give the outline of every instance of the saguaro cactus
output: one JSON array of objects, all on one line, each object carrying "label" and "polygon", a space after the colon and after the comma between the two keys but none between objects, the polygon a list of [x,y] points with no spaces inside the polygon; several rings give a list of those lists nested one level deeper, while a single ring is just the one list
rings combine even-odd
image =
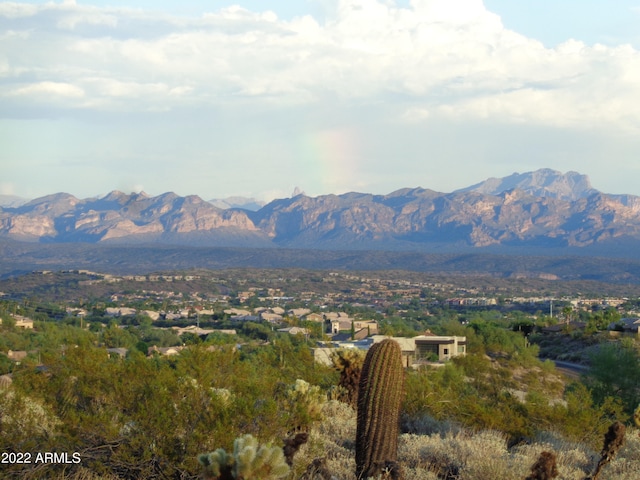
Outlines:
[{"label": "saguaro cactus", "polygon": [[402,364],[401,348],[398,343],[390,339],[386,339],[370,348],[365,358],[360,378],[358,398],[356,442],[356,475],[358,479],[376,476],[383,471],[385,466],[396,463],[399,428],[399,418],[400,406],[403,394],[404,374]]}]

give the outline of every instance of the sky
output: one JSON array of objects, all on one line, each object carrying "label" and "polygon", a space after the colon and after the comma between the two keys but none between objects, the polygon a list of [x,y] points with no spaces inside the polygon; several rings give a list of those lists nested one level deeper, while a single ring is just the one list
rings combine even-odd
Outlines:
[{"label": "sky", "polygon": [[169,191],[208,199],[244,196],[266,201],[290,196],[296,187],[311,196],[357,192],[384,194],[412,186],[448,192],[488,179],[545,168],[588,175],[594,188],[607,193],[640,193],[640,0],[237,0],[126,1],[120,0],[0,2],[0,194],[31,198],[64,191],[84,199],[117,190],[158,195]]}]

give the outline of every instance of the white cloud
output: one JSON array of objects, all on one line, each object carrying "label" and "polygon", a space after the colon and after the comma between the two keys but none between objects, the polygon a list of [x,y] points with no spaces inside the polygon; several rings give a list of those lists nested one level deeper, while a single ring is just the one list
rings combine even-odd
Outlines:
[{"label": "white cloud", "polygon": [[84,96],[84,91],[80,88],[74,85],[67,83],[45,81],[43,82],[32,83],[9,92],[12,96],[22,96],[34,98],[39,98],[45,101],[52,97],[80,98]]},{"label": "white cloud", "polygon": [[[640,53],[630,47],[588,46],[572,40],[551,50],[503,27],[498,16],[486,11],[481,0],[412,0],[410,8],[400,8],[391,3],[368,0],[340,0],[323,26],[309,16],[281,22],[273,12],[256,13],[234,6],[196,18],[180,18],[128,9],[88,7],[69,2],[36,6],[13,3],[0,4],[0,15],[5,17],[6,30],[0,34],[14,36],[0,51],[3,78],[11,80],[0,88],[0,95],[47,91],[76,100],[69,108],[109,108],[109,98],[138,97],[131,107],[155,110],[158,105],[227,104],[242,96],[290,104],[337,99],[341,101],[385,101],[391,93],[413,98],[415,106],[400,106],[396,116],[415,119],[416,105],[424,111],[526,122],[553,122],[560,125],[593,125],[604,118],[610,123],[620,119],[637,126],[636,104],[640,101]],[[126,104],[114,103],[110,108],[127,109]],[[28,101],[36,103],[42,100],[36,96]]]},{"label": "white cloud", "polygon": [[435,22],[443,22],[457,24],[463,24],[472,22],[486,15],[487,13],[484,7],[482,0],[455,0],[451,1],[431,0],[412,0],[411,5],[416,12]]},{"label": "white cloud", "polygon": [[37,14],[39,7],[35,5],[29,4],[24,4],[13,2],[4,2],[0,4],[0,15],[10,19],[14,19],[24,17],[28,17]]},{"label": "white cloud", "polygon": [[[442,179],[465,175],[482,180],[481,165],[462,169],[452,158],[498,158],[509,171],[520,146],[498,152],[506,142],[500,134],[488,134],[488,126],[509,126],[521,135],[524,128],[535,130],[535,144],[543,144],[547,129],[630,132],[635,135],[640,132],[640,52],[629,46],[588,45],[575,39],[548,49],[542,43],[505,28],[498,16],[486,10],[481,0],[414,0],[405,8],[390,0],[322,0],[327,12],[322,21],[307,15],[284,21],[271,11],[257,13],[235,6],[193,18],[129,8],[100,8],[72,2],[40,4],[0,3],[0,118],[64,118],[69,141],[49,140],[61,160],[69,157],[69,145],[75,145],[73,157],[84,160],[98,154],[109,167],[116,156],[128,166],[139,160],[139,170],[131,184],[157,170],[157,181],[167,182],[163,189],[181,188],[189,194],[192,186],[172,187],[163,169],[154,169],[152,163],[179,157],[199,172],[214,163],[228,188],[245,189],[245,171],[254,172],[265,189],[290,192],[280,179],[289,175],[310,194],[356,188],[358,181],[381,184],[409,169],[409,161],[400,168],[400,158],[455,165],[457,172],[441,172]],[[559,170],[580,169],[567,149],[539,154],[559,156],[566,165],[552,165]],[[94,137],[84,135],[101,122],[119,124],[118,134],[95,127]],[[189,181],[210,185],[212,179],[192,174]],[[14,152],[25,155],[26,147],[14,141]],[[316,151],[305,150],[304,143],[313,137]],[[83,142],[75,141],[77,128],[82,128]],[[528,162],[534,164],[535,148],[530,148]],[[243,165],[243,171],[235,171],[226,164]],[[266,159],[264,165],[249,164],[257,159]],[[44,135],[50,129],[48,124],[39,131]],[[389,165],[399,166],[389,175]]]},{"label": "white cloud", "polygon": [[0,194],[3,195],[14,195],[15,193],[15,188],[13,184],[11,183],[4,182],[0,182]]}]

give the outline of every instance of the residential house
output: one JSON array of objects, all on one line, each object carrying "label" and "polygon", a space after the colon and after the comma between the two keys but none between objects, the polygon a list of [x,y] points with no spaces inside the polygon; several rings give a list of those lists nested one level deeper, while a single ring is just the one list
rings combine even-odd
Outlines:
[{"label": "residential house", "polygon": [[432,360],[436,360],[440,362],[448,360],[456,356],[462,356],[466,355],[466,337],[450,336],[438,336],[429,334],[414,337],[415,347],[415,355],[416,361]]},{"label": "residential house", "polygon": [[336,335],[342,332],[350,331],[353,329],[356,333],[364,329],[365,336],[372,335],[376,335],[378,332],[378,323],[374,320],[355,320],[348,317],[341,316],[328,319],[326,324],[329,326],[328,333]]},{"label": "residential house", "polygon": [[640,319],[638,318],[623,318],[616,322],[612,323],[607,327],[611,331],[616,331],[633,334],[634,335],[639,335]]},{"label": "residential house", "polygon": [[354,331],[353,334],[349,331],[347,332],[343,332],[336,334],[332,335],[331,338],[332,342],[345,342],[357,340],[362,340],[366,339],[369,335],[367,329],[359,329],[361,330]]},{"label": "residential house", "polygon": [[279,332],[288,333],[291,335],[296,335],[300,334],[301,335],[308,336],[310,333],[308,329],[300,327],[292,326],[294,327],[289,327],[283,328],[276,330]]},{"label": "residential house", "polygon": [[123,307],[107,307],[104,313],[108,316],[114,317],[133,316],[137,315],[137,310],[133,308]]},{"label": "residential house", "polygon": [[360,330],[366,330],[369,335],[378,335],[378,322],[374,320],[356,320],[354,323],[354,327],[357,331]]},{"label": "residential house", "polygon": [[148,316],[152,321],[156,321],[160,319],[160,313],[155,311],[149,310],[145,310],[141,311],[142,314]]},{"label": "residential house", "polygon": [[[179,336],[180,336],[186,333],[192,333],[199,336],[205,336],[217,330],[211,329],[206,329],[200,328],[194,325],[191,325],[183,328],[176,327],[172,327],[172,330]],[[234,331],[235,335],[235,329]]]},{"label": "residential house", "polygon": [[128,349],[126,348],[107,348],[107,351],[110,358],[114,358],[118,357],[120,358],[124,358],[126,357],[128,353]]},{"label": "residential house", "polygon": [[330,321],[338,319],[339,320],[340,319],[344,320],[345,319],[349,319],[349,317],[347,313],[343,312],[328,312],[324,314],[325,319]]},{"label": "residential house", "polygon": [[164,356],[170,356],[179,354],[185,348],[181,346],[165,347],[158,347],[154,345],[154,346],[148,348],[148,356],[156,354]]},{"label": "residential house", "polygon": [[250,298],[256,295],[256,291],[240,291],[242,292],[238,292],[237,297],[239,301],[243,303],[247,301]]},{"label": "residential house", "polygon": [[260,319],[267,322],[274,324],[277,324],[282,323],[283,319],[282,315],[277,313],[269,312],[262,312],[260,315]]},{"label": "residential house", "polygon": [[231,309],[226,309],[225,308],[224,313],[230,315],[232,318],[236,316],[249,316],[253,313],[247,310],[234,308],[229,308]]},{"label": "residential house", "polygon": [[307,308],[295,308],[287,311],[287,315],[292,316],[299,317],[297,318],[302,318],[311,313],[311,310]]},{"label": "residential house", "polygon": [[462,356],[466,355],[466,337],[450,336],[435,336],[428,331],[423,335],[409,338],[407,337],[389,337],[381,335],[375,335],[372,337],[373,343],[378,343],[387,338],[391,338],[400,344],[402,352],[404,365],[408,366],[426,361],[433,361],[444,362],[456,356]]},{"label": "residential house", "polygon": [[415,338],[405,337],[390,337],[382,335],[375,335],[371,337],[373,343],[378,343],[385,339],[390,338],[398,343],[400,346],[402,354],[402,360],[403,366],[407,367],[411,367],[415,362],[416,354],[415,350],[416,350]]},{"label": "residential house", "polygon": [[402,352],[402,364],[408,368],[429,361],[444,362],[456,356],[466,355],[466,337],[444,336],[436,336],[427,332],[427,334],[411,338],[405,337],[390,337],[382,335],[375,335],[364,338],[356,338],[352,340],[348,334],[340,334],[340,336],[333,336],[331,342],[334,347],[320,347],[313,349],[315,361],[331,366],[331,354],[339,348],[357,348],[363,350],[367,350],[374,344],[390,338],[399,344]]},{"label": "residential house", "polygon": [[261,320],[260,317],[253,315],[235,315],[230,317],[230,320],[235,321],[243,321],[258,322]]},{"label": "residential house", "polygon": [[15,320],[15,326],[19,328],[26,329],[32,329],[34,328],[34,324],[33,320],[29,319],[29,318],[17,315],[13,316]]},{"label": "residential house", "polygon": [[316,313],[308,313],[301,317],[302,320],[306,321],[310,321],[319,323],[323,323],[325,319],[323,315]]},{"label": "residential house", "polygon": [[84,317],[88,315],[88,311],[86,309],[80,308],[76,308],[66,307],[66,313],[71,316],[78,317]]}]

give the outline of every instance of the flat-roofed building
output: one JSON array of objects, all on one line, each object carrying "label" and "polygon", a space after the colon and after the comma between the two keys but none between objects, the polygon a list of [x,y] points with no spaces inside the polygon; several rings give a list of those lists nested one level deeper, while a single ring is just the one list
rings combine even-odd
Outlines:
[{"label": "flat-roofed building", "polygon": [[417,361],[423,360],[430,360],[445,361],[457,356],[462,356],[466,355],[466,337],[450,336],[423,335],[414,337],[415,345],[415,356]]}]

